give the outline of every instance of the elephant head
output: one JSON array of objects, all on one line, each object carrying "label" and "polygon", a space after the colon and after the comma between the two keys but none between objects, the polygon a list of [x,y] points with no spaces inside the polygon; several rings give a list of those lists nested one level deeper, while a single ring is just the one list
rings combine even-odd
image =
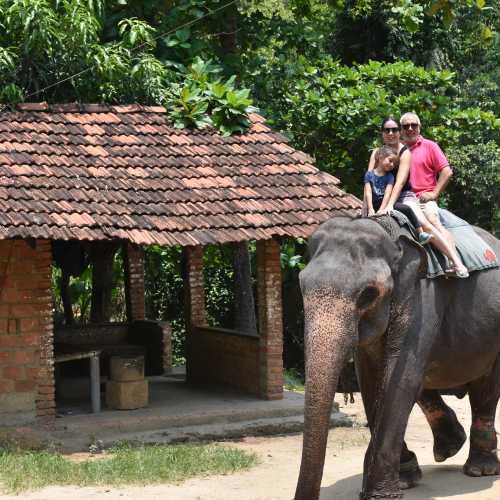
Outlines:
[{"label": "elephant head", "polygon": [[347,355],[353,346],[368,344],[383,335],[387,330],[394,302],[401,293],[407,293],[416,282],[423,257],[417,246],[405,238],[392,237],[373,219],[355,219],[338,217],[324,223],[312,236],[309,242],[310,262],[301,273],[300,280],[304,303],[305,323],[305,349],[306,373],[304,436],[301,467],[295,496],[295,500],[311,500],[318,499],[323,470],[331,410],[339,375]]}]

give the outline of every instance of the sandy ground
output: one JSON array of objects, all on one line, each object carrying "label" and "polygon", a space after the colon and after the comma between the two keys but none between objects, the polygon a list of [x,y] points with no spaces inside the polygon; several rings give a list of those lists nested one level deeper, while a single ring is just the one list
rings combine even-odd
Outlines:
[{"label": "sandy ground", "polygon": [[[299,467],[302,436],[286,436],[259,438],[249,438],[229,445],[256,452],[260,459],[260,464],[251,470],[233,475],[208,477],[189,480],[181,484],[122,488],[100,487],[95,488],[53,487],[16,496],[0,495],[1,500],[64,500],[68,499],[145,500],[289,500],[293,497]],[[407,434],[408,445],[417,455],[424,475],[419,487],[406,492],[406,500],[443,499],[500,500],[500,477],[468,478],[462,474],[461,469],[468,452],[468,444],[464,445],[460,453],[443,464],[435,464],[432,455],[432,435],[420,411],[417,407],[412,413]],[[321,500],[357,500],[361,484],[362,462],[368,439],[367,429],[361,425],[364,419],[360,398],[358,394],[355,404],[344,407],[341,401],[341,410],[353,416],[360,425],[351,429],[339,428],[330,431],[321,495]],[[450,396],[447,401],[456,411],[462,424],[468,429],[470,422],[468,399],[460,400]],[[497,429],[500,428],[500,415],[497,415]]]}]

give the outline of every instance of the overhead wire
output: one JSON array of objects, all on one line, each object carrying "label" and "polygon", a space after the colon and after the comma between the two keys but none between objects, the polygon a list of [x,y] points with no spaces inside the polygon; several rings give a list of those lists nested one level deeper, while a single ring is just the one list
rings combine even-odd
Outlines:
[{"label": "overhead wire", "polygon": [[[225,9],[238,1],[239,0],[231,0],[231,1],[215,9],[210,11],[203,15],[169,30],[161,33],[149,40],[129,50],[131,53],[137,51],[162,37],[168,36],[179,30],[193,25],[205,18]],[[74,74],[53,83],[41,89],[26,95],[25,100],[39,94],[68,81],[78,77],[94,68],[96,64],[93,64]],[[4,104],[0,112],[5,110],[10,104]]]}]

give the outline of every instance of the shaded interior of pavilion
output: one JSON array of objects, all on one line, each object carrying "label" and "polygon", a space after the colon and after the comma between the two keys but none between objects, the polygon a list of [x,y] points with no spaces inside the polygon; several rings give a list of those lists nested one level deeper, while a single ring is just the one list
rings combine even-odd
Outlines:
[{"label": "shaded interior of pavilion", "polygon": [[[87,357],[70,359],[75,354],[99,352],[99,393],[102,411],[107,411],[105,394],[111,357],[144,356],[145,375],[149,382],[149,407],[154,408],[169,403],[182,385],[211,394],[216,398],[226,396],[256,400],[280,400],[283,396],[283,354],[282,286],[280,262],[280,244],[276,239],[249,242],[255,251],[248,253],[248,242],[218,245],[177,248],[177,261],[173,263],[182,282],[181,315],[184,321],[184,365],[173,367],[172,344],[172,330],[178,336],[170,321],[149,317],[146,298],[148,284],[154,283],[154,278],[145,274],[145,248],[125,241],[53,241],[53,273],[55,310],[61,313],[54,316],[54,342],[56,409],[58,416],[79,415],[93,412],[90,380],[91,366]],[[230,315],[232,324],[216,325],[207,308],[206,294],[211,290],[206,263],[207,253],[220,251],[223,246],[233,257],[233,301]],[[77,279],[85,273],[90,276],[91,290],[84,294],[75,294],[82,280]],[[121,296],[124,307],[119,311],[113,309],[113,293]],[[76,303],[83,295],[91,298],[88,304]],[[81,307],[86,307],[86,321],[81,323]],[[116,273],[121,276],[121,288],[116,286]]]}]

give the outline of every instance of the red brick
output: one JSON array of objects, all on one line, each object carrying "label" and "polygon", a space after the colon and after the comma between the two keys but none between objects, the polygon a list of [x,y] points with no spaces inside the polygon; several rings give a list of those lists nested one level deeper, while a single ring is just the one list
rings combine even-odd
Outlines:
[{"label": "red brick", "polygon": [[54,387],[52,386],[40,386],[38,390],[38,392],[40,395],[44,394],[44,395],[46,394],[51,395],[49,394],[54,394]]},{"label": "red brick", "polygon": [[20,320],[16,319],[9,319],[8,322],[8,327],[7,327],[9,336],[10,335],[16,335],[20,333]]},{"label": "red brick", "polygon": [[12,304],[10,313],[12,317],[23,318],[37,317],[40,311],[39,306],[34,304]]},{"label": "red brick", "polygon": [[36,403],[36,407],[41,410],[53,408],[55,407],[55,403],[52,398],[51,400],[37,400]]},{"label": "red brick", "polygon": [[32,347],[35,346],[39,346],[40,342],[40,336],[35,334],[31,334],[33,335],[26,335],[22,337],[24,346],[28,346]]},{"label": "red brick", "polygon": [[3,368],[2,372],[5,379],[12,380],[24,380],[26,376],[24,367],[20,366],[8,366]]},{"label": "red brick", "polygon": [[14,392],[14,381],[10,380],[0,380],[0,394]]},{"label": "red brick", "polygon": [[0,348],[10,348],[19,347],[23,345],[24,344],[24,340],[22,336],[18,335],[12,335],[8,334],[10,335],[0,335]]},{"label": "red brick", "polygon": [[40,394],[40,392],[39,391],[36,399],[38,400],[36,401],[50,401],[54,400],[55,394],[55,392],[53,388],[52,391],[50,393]]},{"label": "red brick", "polygon": [[11,286],[7,287],[4,287],[2,291],[2,295],[1,297],[3,302],[6,303],[17,303],[21,299],[21,295],[18,289]]},{"label": "red brick", "polygon": [[16,351],[14,357],[16,363],[25,365],[33,363],[34,359],[34,353],[31,351]]},{"label": "red brick", "polygon": [[37,407],[37,417],[51,416],[55,415],[55,408],[51,407],[52,408],[42,408],[38,409]]},{"label": "red brick", "polygon": [[11,351],[0,351],[0,365],[2,365],[9,364],[14,357],[15,352]]},{"label": "red brick", "polygon": [[37,367],[27,367],[25,368],[26,372],[26,375],[27,379],[34,380],[38,379],[40,377],[41,369]]},{"label": "red brick", "polygon": [[32,258],[33,260],[33,255],[21,262],[17,262],[13,265],[9,271],[9,274],[15,276],[19,275],[22,277],[30,276],[34,272],[34,268]]},{"label": "red brick", "polygon": [[16,381],[15,384],[15,391],[18,392],[30,392],[35,390],[36,386],[36,382],[32,380],[24,380],[20,381]]},{"label": "red brick", "polygon": [[40,380],[45,379],[50,380],[52,379],[52,375],[54,372],[52,368],[49,368],[45,366],[41,366],[40,368],[26,368],[27,373],[30,374],[30,378],[32,378],[31,374],[36,372],[37,375]]},{"label": "red brick", "polygon": [[283,399],[283,392],[276,392],[274,393],[265,393],[267,394],[263,395],[264,399],[269,400],[279,400]]},{"label": "red brick", "polygon": [[0,335],[3,335],[8,334],[8,319],[6,318],[1,318],[0,321]]},{"label": "red brick", "polygon": [[23,334],[38,331],[40,330],[40,323],[38,319],[39,318],[21,318],[20,323],[20,327]]}]

